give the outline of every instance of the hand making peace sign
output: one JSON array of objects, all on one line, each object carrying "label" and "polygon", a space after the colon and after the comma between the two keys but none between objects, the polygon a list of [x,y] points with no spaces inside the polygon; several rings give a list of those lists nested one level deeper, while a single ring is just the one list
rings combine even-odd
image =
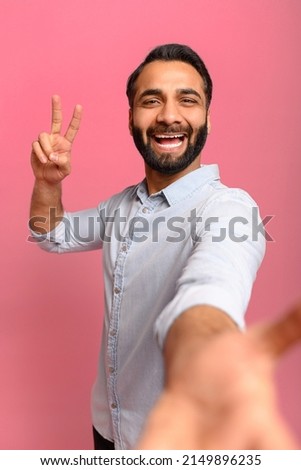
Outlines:
[{"label": "hand making peace sign", "polygon": [[38,139],[32,143],[32,148],[31,161],[34,174],[37,180],[42,180],[50,184],[58,184],[71,172],[71,151],[73,142],[79,129],[82,113],[82,108],[79,104],[75,107],[72,118],[65,134],[66,135],[62,135],[62,113],[61,100],[59,96],[55,95],[52,98],[52,116],[51,133],[44,132],[40,133]]}]

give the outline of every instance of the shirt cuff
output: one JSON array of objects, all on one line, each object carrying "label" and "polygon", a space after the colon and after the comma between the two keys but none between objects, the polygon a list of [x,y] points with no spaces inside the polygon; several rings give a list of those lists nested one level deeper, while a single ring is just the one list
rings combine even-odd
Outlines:
[{"label": "shirt cuff", "polygon": [[230,294],[224,289],[217,286],[212,286],[205,285],[201,286],[193,286],[183,292],[179,291],[178,295],[167,306],[162,312],[155,323],[155,332],[160,347],[163,348],[164,342],[169,329],[177,317],[190,308],[200,305],[209,305],[217,308],[225,312],[238,326],[241,330],[245,328],[244,315],[246,308],[244,305],[240,305],[233,300],[233,292]]},{"label": "shirt cuff", "polygon": [[45,245],[52,244],[58,245],[62,243],[66,238],[66,230],[68,230],[68,224],[65,223],[68,221],[68,213],[64,212],[62,219],[55,228],[48,232],[44,229],[40,229],[44,231],[42,233],[38,233],[30,229],[31,241],[39,243],[42,248],[44,244]]}]

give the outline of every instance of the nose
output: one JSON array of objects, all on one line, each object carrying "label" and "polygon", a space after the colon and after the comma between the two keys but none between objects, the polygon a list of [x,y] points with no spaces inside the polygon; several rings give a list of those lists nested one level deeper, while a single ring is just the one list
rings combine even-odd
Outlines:
[{"label": "nose", "polygon": [[157,116],[157,122],[162,123],[169,125],[176,123],[181,123],[183,119],[180,113],[176,103],[170,100],[168,100],[164,104],[163,103]]}]

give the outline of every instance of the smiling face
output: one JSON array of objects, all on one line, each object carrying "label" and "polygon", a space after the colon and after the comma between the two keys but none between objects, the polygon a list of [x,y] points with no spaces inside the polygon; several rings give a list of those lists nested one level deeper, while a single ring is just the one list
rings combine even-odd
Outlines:
[{"label": "smiling face", "polygon": [[144,159],[147,166],[163,174],[174,174],[187,169],[192,170],[198,167],[200,163],[200,153],[206,141],[209,126],[203,80],[197,71],[189,64],[178,61],[155,61],[146,65],[137,79],[135,89],[133,107],[130,111],[129,127],[136,146]]}]

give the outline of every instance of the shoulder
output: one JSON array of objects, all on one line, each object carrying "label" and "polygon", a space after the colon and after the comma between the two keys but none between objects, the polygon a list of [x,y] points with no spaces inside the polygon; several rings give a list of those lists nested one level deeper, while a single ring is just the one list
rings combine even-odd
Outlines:
[{"label": "shoulder", "polygon": [[255,209],[258,210],[258,204],[248,192],[240,188],[232,188],[225,185],[218,180],[209,182],[206,191],[206,196],[203,201],[202,208],[202,212],[221,212],[225,215],[226,213],[246,211],[249,212]]}]

